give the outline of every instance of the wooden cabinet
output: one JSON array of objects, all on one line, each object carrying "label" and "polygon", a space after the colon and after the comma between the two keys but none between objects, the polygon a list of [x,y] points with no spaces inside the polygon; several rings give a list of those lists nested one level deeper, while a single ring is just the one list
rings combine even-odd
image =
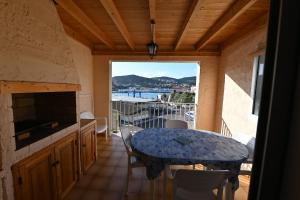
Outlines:
[{"label": "wooden cabinet", "polygon": [[55,174],[54,161],[54,155],[52,150],[48,149],[34,156],[27,159],[19,165],[14,168],[14,176],[16,193],[16,199],[23,200],[41,200],[39,199],[48,200],[53,200],[57,199],[57,193],[56,186],[57,188],[56,182],[57,184],[56,176],[52,176]]},{"label": "wooden cabinet", "polygon": [[77,134],[73,133],[60,141],[36,153],[13,166],[12,170],[14,178],[15,196],[17,200],[55,200],[64,198],[76,182],[78,177],[78,166],[77,162],[78,158],[77,141]]},{"label": "wooden cabinet", "polygon": [[75,136],[67,138],[58,144],[56,146],[54,152],[55,150],[55,159],[56,170],[58,189],[58,196],[62,198],[64,198],[67,194],[72,188],[75,184],[78,178],[78,156],[77,141]]},{"label": "wooden cabinet", "polygon": [[91,121],[84,126],[82,126],[80,137],[81,137],[81,165],[83,173],[85,173],[91,165],[95,162],[96,158],[96,139],[95,124],[95,120],[93,121]]}]

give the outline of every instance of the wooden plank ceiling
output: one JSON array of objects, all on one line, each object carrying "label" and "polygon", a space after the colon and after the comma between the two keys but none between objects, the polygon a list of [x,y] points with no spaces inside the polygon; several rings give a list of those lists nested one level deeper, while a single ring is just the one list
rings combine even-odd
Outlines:
[{"label": "wooden plank ceiling", "polygon": [[[147,44],[151,42],[154,38],[159,47],[158,54],[165,55],[215,55],[219,53],[220,46],[229,39],[248,26],[259,20],[267,15],[269,4],[269,0],[129,0],[54,0],[65,29],[68,34],[75,39],[91,48],[94,54],[139,55],[143,55],[147,54]],[[155,21],[155,29],[151,33],[151,20]]]}]

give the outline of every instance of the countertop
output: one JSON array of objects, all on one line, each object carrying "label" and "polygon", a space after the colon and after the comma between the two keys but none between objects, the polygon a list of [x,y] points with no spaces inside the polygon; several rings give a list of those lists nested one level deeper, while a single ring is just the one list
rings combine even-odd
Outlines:
[{"label": "countertop", "polygon": [[82,130],[91,125],[96,123],[96,120],[94,119],[80,119],[80,130]]}]

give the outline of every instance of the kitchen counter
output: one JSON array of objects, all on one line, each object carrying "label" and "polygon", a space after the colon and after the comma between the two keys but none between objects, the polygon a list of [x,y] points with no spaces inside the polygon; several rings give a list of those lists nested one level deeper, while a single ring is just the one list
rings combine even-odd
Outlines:
[{"label": "kitchen counter", "polygon": [[91,125],[96,123],[96,120],[94,119],[80,119],[80,130],[86,129],[85,128],[90,126]]}]

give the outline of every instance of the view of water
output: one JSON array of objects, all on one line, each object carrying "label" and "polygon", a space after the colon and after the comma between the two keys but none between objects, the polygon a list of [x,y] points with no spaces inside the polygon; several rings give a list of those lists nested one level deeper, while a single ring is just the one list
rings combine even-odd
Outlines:
[{"label": "view of water", "polygon": [[[157,99],[157,97],[160,93],[161,94],[163,93],[147,92],[140,92],[142,93],[137,92],[135,95],[135,97],[139,98],[152,99]],[[133,97],[133,93],[132,92],[130,93],[113,92],[112,92],[112,96],[128,96]]]}]

